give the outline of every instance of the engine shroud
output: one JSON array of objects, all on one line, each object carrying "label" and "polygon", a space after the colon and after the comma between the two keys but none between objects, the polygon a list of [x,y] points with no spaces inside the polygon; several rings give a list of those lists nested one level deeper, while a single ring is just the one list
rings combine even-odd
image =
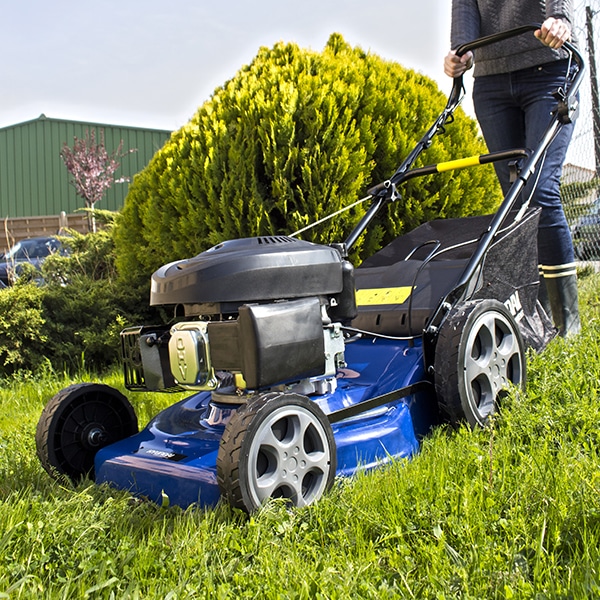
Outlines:
[{"label": "engine shroud", "polygon": [[177,261],[163,266],[152,275],[150,305],[203,305],[194,312],[205,314],[224,314],[236,311],[240,305],[250,302],[261,302],[317,296],[335,297],[343,292],[345,279],[352,267],[335,248],[283,236],[246,238],[226,241],[194,257]]}]

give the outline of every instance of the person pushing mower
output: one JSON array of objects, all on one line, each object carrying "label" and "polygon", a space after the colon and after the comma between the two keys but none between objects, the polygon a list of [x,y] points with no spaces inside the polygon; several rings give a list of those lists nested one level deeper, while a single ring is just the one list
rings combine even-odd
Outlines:
[{"label": "person pushing mower", "polygon": [[[474,66],[473,102],[477,117],[490,153],[514,147],[532,148],[538,143],[558,105],[556,93],[564,87],[566,74],[571,67],[568,55],[561,47],[567,40],[576,45],[572,31],[573,9],[571,0],[508,0],[499,3],[494,0],[452,0],[451,49],[444,59],[444,72],[455,79]],[[533,181],[526,186],[523,196],[541,209],[538,233],[538,256],[540,272],[540,301],[562,336],[579,333],[580,326],[575,258],[570,231],[563,209],[559,190],[562,167],[573,130],[573,122],[562,127],[548,148],[545,158]],[[477,49],[458,57],[455,49],[466,42],[518,26],[523,23],[543,23],[533,35],[527,35]],[[506,161],[494,164],[504,194],[511,186],[509,166]]]}]

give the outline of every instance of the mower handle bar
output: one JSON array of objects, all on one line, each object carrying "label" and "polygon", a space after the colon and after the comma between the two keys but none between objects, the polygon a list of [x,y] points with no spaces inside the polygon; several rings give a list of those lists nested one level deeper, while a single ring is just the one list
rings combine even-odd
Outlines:
[{"label": "mower handle bar", "polygon": [[[532,31],[536,31],[541,28],[541,24],[535,23],[482,37],[467,43],[461,45],[456,48],[456,55],[460,57],[469,52],[478,48],[509,39]],[[448,101],[448,106],[456,107],[460,102],[464,90],[463,81],[463,75],[454,78],[452,89]],[[571,54],[578,66],[578,76],[583,76],[583,59],[580,53],[571,42],[567,41],[562,46]],[[576,87],[579,88],[580,79]]]}]

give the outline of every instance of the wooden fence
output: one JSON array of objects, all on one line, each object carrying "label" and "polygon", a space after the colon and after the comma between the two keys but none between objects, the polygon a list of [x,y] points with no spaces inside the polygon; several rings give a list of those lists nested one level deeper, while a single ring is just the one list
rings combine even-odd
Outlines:
[{"label": "wooden fence", "polygon": [[0,253],[4,253],[15,243],[23,239],[33,237],[55,235],[62,233],[69,229],[84,233],[88,232],[87,214],[83,213],[79,214],[67,214],[63,212],[59,215],[11,218],[7,218],[2,221],[2,228],[0,231]]}]

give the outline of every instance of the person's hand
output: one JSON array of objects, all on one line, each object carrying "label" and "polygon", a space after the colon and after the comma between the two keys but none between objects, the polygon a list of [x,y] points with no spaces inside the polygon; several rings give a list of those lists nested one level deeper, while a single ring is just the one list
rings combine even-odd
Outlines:
[{"label": "person's hand", "polygon": [[536,30],[534,34],[542,43],[552,48],[557,49],[561,47],[564,43],[570,39],[571,35],[571,29],[569,24],[563,20],[550,17],[544,21],[540,29]]},{"label": "person's hand", "polygon": [[459,57],[453,49],[446,56],[444,60],[444,71],[447,76],[454,78],[461,76],[469,69],[473,66],[473,55],[470,51]]}]

